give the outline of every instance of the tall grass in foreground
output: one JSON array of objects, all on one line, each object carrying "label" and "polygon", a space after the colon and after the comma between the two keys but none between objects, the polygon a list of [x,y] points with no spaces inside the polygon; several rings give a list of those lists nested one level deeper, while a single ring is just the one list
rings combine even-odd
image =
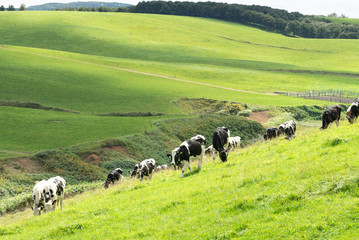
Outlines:
[{"label": "tall grass in foreground", "polygon": [[276,238],[295,239],[329,238],[354,239],[359,237],[358,231],[359,179],[358,169],[359,165],[358,152],[354,146],[359,145],[358,126],[342,122],[339,128],[334,127],[321,132],[316,128],[299,129],[296,139],[290,141],[280,138],[266,142],[262,142],[230,154],[228,162],[221,164],[218,160],[213,164],[210,158],[206,160],[202,170],[197,170],[194,163],[194,172],[180,179],[180,172],[169,171],[156,174],[149,182],[127,181],[107,190],[103,189],[88,192],[65,201],[64,211],[57,211],[38,217],[32,217],[30,210],[2,218],[0,233],[3,239],[180,239],[272,239]]}]

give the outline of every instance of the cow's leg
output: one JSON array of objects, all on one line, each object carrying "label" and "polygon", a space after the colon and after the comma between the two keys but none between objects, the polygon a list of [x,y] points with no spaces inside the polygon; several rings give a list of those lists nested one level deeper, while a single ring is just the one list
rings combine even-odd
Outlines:
[{"label": "cow's leg", "polygon": [[216,154],[215,151],[216,151],[213,147],[212,151],[213,159],[213,164],[215,161]]},{"label": "cow's leg", "polygon": [[64,196],[62,195],[59,200],[61,208],[62,211],[63,208],[63,200]]},{"label": "cow's leg", "polygon": [[[185,161],[185,163],[182,169],[182,172],[181,179],[184,175],[185,170],[189,165],[189,161]],[[189,166],[189,168],[190,168],[190,167]]]},{"label": "cow's leg", "polygon": [[339,124],[339,119],[337,119],[336,121],[336,125],[338,128]]},{"label": "cow's leg", "polygon": [[202,146],[202,151],[200,156],[199,165],[198,163],[198,168],[201,168],[202,167],[203,159],[204,151],[205,149],[203,145]]}]

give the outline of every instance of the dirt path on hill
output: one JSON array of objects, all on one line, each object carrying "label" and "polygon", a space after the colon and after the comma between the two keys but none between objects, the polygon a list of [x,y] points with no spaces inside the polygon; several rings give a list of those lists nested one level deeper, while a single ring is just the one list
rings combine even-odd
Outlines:
[{"label": "dirt path on hill", "polygon": [[83,61],[71,59],[59,57],[36,53],[26,52],[28,51],[23,51],[19,49],[14,49],[0,44],[0,48],[4,50],[18,52],[33,55],[38,56],[55,59],[65,61],[79,63],[84,64],[101,67],[112,69],[139,74],[149,76],[161,78],[166,79],[183,82],[193,84],[210,87],[222,89],[232,91],[248,93],[264,95],[277,95],[273,93],[263,93],[251,91],[237,89],[226,87],[210,84],[192,81],[178,78],[170,77],[163,75],[156,74],[139,71],[130,69],[111,66],[103,64],[99,64],[90,62]]}]

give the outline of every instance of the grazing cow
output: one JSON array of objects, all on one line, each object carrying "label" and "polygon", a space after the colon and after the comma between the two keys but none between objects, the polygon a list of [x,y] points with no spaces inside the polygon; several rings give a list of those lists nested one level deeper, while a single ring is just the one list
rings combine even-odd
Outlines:
[{"label": "grazing cow", "polygon": [[350,124],[352,124],[357,121],[357,120],[359,113],[359,104],[356,100],[356,102],[354,102],[349,106],[347,110],[347,114],[346,118],[347,118]]},{"label": "grazing cow", "polygon": [[323,112],[322,119],[322,127],[319,129],[325,129],[332,125],[333,122],[336,122],[337,127],[339,126],[339,122],[341,114],[341,106],[337,105],[335,105],[330,107]]},{"label": "grazing cow", "polygon": [[172,150],[171,161],[171,165],[173,166],[177,165],[178,166],[182,166],[182,162],[183,160],[184,164],[182,168],[182,174],[181,176],[182,178],[187,167],[189,168],[190,172],[192,172],[190,164],[190,157],[193,157],[200,156],[200,160],[197,168],[201,168],[202,166],[204,150],[204,145],[206,142],[205,138],[201,135],[197,135],[197,136],[185,141],[177,148],[173,151]]},{"label": "grazing cow", "polygon": [[108,188],[111,183],[113,184],[117,181],[122,181],[123,177],[123,170],[121,168],[117,168],[113,170],[108,174],[108,175],[104,185],[105,188]]},{"label": "grazing cow", "polygon": [[215,160],[215,155],[216,157],[215,151],[217,151],[219,152],[219,156],[222,162],[226,162],[229,148],[228,150],[228,144],[229,144],[228,140],[230,136],[230,130],[226,127],[218,127],[213,134],[213,142],[212,140],[213,146],[212,152],[213,154],[213,163]]},{"label": "grazing cow", "polygon": [[204,155],[206,157],[211,154],[213,149],[213,145],[208,146],[205,150]]},{"label": "grazing cow", "polygon": [[152,176],[152,173],[155,168],[155,160],[152,158],[144,160],[140,163],[140,165],[137,171],[137,175],[140,180],[141,182],[145,176],[149,178],[153,177]]},{"label": "grazing cow", "polygon": [[241,137],[237,136],[233,137],[229,137],[228,140],[228,149],[233,150],[240,147],[240,145]]},{"label": "grazing cow", "polygon": [[296,127],[296,123],[292,120],[289,121],[284,123],[279,126],[278,131],[278,136],[282,134],[284,134],[286,135],[286,139],[291,140],[289,139],[295,138]]},{"label": "grazing cow", "polygon": [[35,216],[37,215],[41,215],[41,211],[43,210],[46,211],[45,208],[45,194],[48,189],[48,181],[44,180],[43,180],[39,182],[34,186],[32,195],[33,197],[33,201],[34,201],[32,209]]},{"label": "grazing cow", "polygon": [[139,169],[140,165],[140,163],[136,163],[138,164],[135,164],[134,169],[130,171],[129,172],[130,176],[132,179],[136,177],[138,169]]},{"label": "grazing cow", "polygon": [[273,137],[274,138],[278,136],[278,129],[275,127],[271,127],[266,129],[266,133],[264,135],[264,139],[267,140],[269,139],[270,141]]},{"label": "grazing cow", "polygon": [[45,207],[46,211],[56,210],[55,209],[57,204],[58,205],[60,202],[61,210],[63,209],[63,204],[64,194],[66,182],[62,177],[58,176],[55,177],[51,178],[48,180],[50,196],[51,196],[51,206],[49,203],[45,203]]},{"label": "grazing cow", "polygon": [[163,171],[164,170],[168,170],[169,169],[167,165],[167,164],[163,165],[160,165],[155,168],[155,172]]}]

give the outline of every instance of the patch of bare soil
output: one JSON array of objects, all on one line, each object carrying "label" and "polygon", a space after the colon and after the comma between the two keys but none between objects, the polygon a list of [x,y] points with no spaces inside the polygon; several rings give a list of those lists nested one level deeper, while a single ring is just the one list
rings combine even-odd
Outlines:
[{"label": "patch of bare soil", "polygon": [[115,146],[111,147],[105,147],[102,149],[107,150],[111,150],[119,152],[124,155],[129,157],[134,158],[129,152],[128,154],[128,150],[125,148],[121,146]]},{"label": "patch of bare soil", "polygon": [[10,164],[5,164],[5,166],[13,171],[18,172],[23,172],[25,171],[29,173],[34,173],[38,172],[41,167],[39,164],[33,161],[28,158],[18,158],[8,163]]},{"label": "patch of bare soil", "polygon": [[101,158],[97,155],[93,153],[93,154],[88,155],[85,160],[87,162],[92,164],[99,165],[101,161]]},{"label": "patch of bare soil", "polygon": [[254,112],[248,117],[246,117],[250,120],[252,120],[262,124],[266,123],[271,117],[272,119],[272,117],[269,113],[268,111],[262,111],[260,112]]}]

